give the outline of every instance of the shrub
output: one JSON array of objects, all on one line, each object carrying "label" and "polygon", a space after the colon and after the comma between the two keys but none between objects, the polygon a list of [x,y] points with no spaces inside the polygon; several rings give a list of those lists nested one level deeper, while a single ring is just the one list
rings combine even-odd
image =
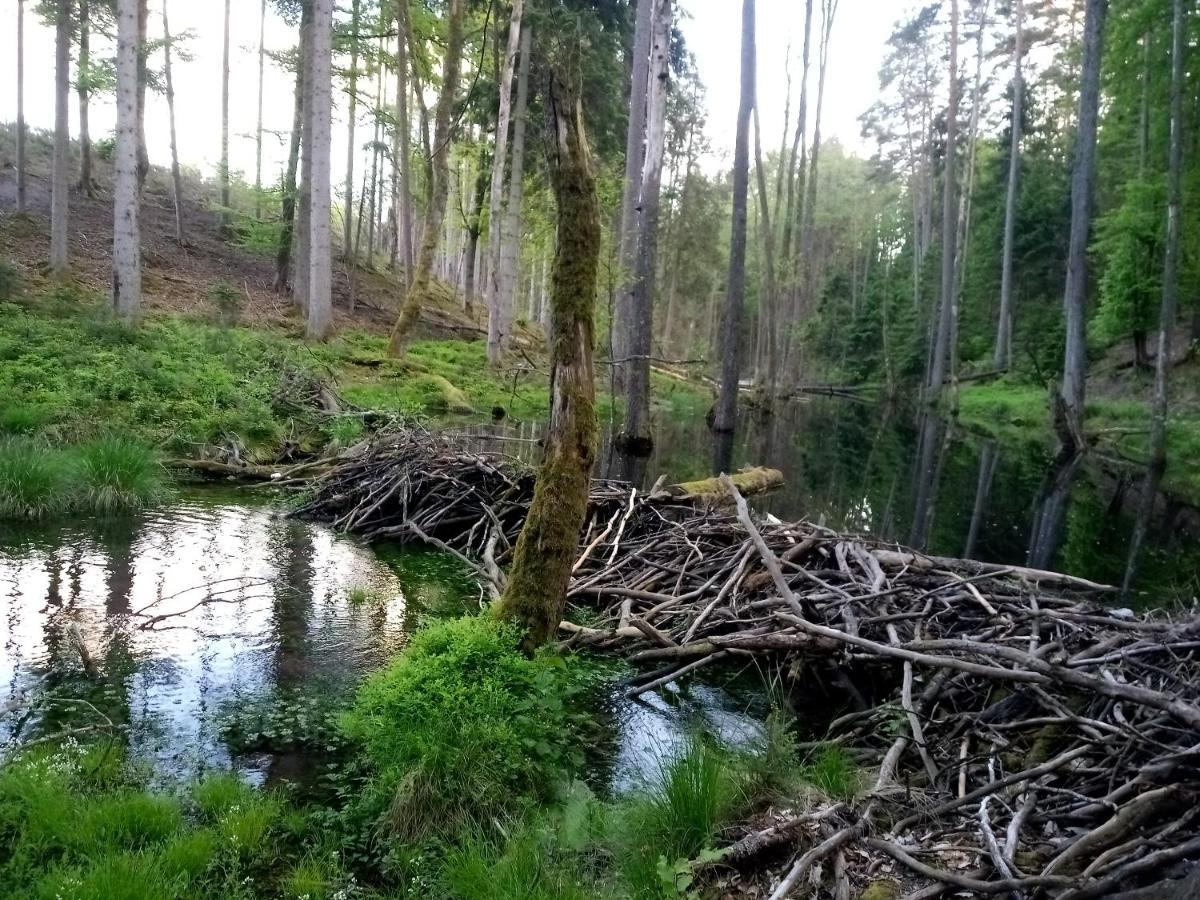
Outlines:
[{"label": "shrub", "polygon": [[81,510],[103,515],[127,512],[149,505],[159,497],[163,489],[163,474],[160,464],[152,451],[140,444],[121,437],[109,436],[91,441],[75,449],[76,496],[74,505]]},{"label": "shrub", "polygon": [[16,268],[10,261],[0,258],[0,303],[15,299],[21,293],[21,280]]},{"label": "shrub", "polygon": [[378,773],[377,787],[393,795],[388,820],[398,836],[414,839],[457,834],[468,826],[493,827],[496,820],[517,811],[527,799],[551,798],[570,772],[582,764],[582,727],[587,717],[575,710],[578,688],[564,659],[546,653],[529,659],[518,650],[519,630],[486,617],[468,617],[432,625],[417,633],[410,647],[387,669],[366,681],[344,721],[348,733],[361,742]]}]

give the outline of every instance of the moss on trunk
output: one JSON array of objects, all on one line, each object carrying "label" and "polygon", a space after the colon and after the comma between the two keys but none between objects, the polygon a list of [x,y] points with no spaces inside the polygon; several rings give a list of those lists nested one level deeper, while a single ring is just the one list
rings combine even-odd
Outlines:
[{"label": "moss on trunk", "polygon": [[562,75],[551,75],[549,94],[550,162],[558,211],[557,247],[552,276],[551,415],[542,462],[530,511],[516,547],[507,588],[497,606],[498,615],[517,621],[526,628],[525,647],[530,651],[554,637],[565,608],[566,591],[586,513],[590,475],[597,441],[594,368],[594,304],[601,238],[599,204],[579,106]]}]

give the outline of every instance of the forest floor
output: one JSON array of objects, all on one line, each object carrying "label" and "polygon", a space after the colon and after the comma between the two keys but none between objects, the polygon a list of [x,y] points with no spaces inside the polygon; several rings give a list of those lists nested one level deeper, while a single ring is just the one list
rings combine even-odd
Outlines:
[{"label": "forest floor", "polygon": [[[543,420],[549,409],[545,340],[540,327],[517,321],[512,350],[498,369],[486,365],[486,318],[480,304],[468,312],[455,288],[439,281],[404,360],[392,360],[385,345],[404,293],[403,271],[390,269],[384,256],[358,268],[355,307],[350,309],[350,268],[337,261],[334,281],[335,339],[320,345],[303,341],[303,323],[286,297],[274,291],[276,224],[235,217],[231,235],[222,235],[220,213],[211,201],[212,186],[192,176],[185,179],[184,246],[178,244],[168,174],[155,168],[148,177],[142,207],[144,322],[132,335],[113,325],[106,309],[111,266],[112,206],[106,188],[96,187],[93,198],[73,189],[70,199],[71,280],[59,286],[47,278],[49,188],[46,140],[33,136],[27,213],[16,216],[14,173],[7,160],[9,132],[0,129],[0,335],[0,433],[43,434],[62,441],[83,440],[103,428],[119,429],[175,455],[205,455],[205,447],[237,448],[266,461],[289,447],[352,439],[365,409],[388,415],[448,418],[463,424],[501,417],[517,422]],[[701,415],[712,401],[709,389],[672,378],[655,376],[655,403],[660,410]],[[297,406],[315,398],[318,381],[334,388],[342,416],[298,416]],[[612,404],[601,367],[597,386],[602,414]],[[109,184],[109,163],[96,159],[96,182]],[[241,198],[241,208],[253,205],[253,196]]]}]

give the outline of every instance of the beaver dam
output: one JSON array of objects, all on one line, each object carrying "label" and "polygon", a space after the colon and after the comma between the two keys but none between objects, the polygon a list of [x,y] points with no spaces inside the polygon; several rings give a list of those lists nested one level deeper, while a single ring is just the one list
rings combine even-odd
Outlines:
[{"label": "beaver dam", "polygon": [[[1053,572],[929,556],[801,522],[752,515],[733,479],[715,485],[637,490],[618,482],[595,482],[569,593],[572,610],[587,609],[586,625],[562,622],[562,645],[620,653],[638,669],[627,689],[632,696],[675,682],[713,663],[760,658],[783,673],[794,703],[820,718],[813,746],[834,741],[871,773],[855,801],[772,810],[729,836],[725,848],[694,863],[697,876],[713,884],[757,884],[760,896],[783,897],[796,887],[844,898],[873,881],[897,884],[907,897],[982,895],[1097,897],[1159,881],[1200,856],[1200,616],[1135,613],[1111,607],[1116,598],[1106,586]],[[314,481],[300,514],[367,537],[429,543],[459,556],[478,574],[483,593],[496,594],[533,493],[533,472],[504,456],[473,453],[455,438],[411,431],[386,437],[344,458]],[[760,472],[742,482],[745,490],[771,485],[774,476]],[[724,509],[713,491],[734,502]]]}]

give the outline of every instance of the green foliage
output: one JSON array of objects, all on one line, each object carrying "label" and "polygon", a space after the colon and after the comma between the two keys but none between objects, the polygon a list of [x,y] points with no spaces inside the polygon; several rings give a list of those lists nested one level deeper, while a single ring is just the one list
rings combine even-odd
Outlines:
[{"label": "green foliage", "polygon": [[16,268],[9,260],[0,258],[0,302],[8,302],[16,299],[22,289],[21,279]]},{"label": "green foliage", "polygon": [[242,294],[237,287],[226,281],[222,280],[213,283],[208,290],[208,295],[215,308],[215,319],[218,324],[228,327],[238,324],[241,314],[241,308]]},{"label": "green foliage", "polygon": [[1100,282],[1100,302],[1095,318],[1097,337],[1108,342],[1133,334],[1143,334],[1152,329],[1156,321],[1161,294],[1166,199],[1165,184],[1161,179],[1147,180],[1134,178],[1125,185],[1121,204],[1098,220],[1095,252],[1105,262]]},{"label": "green foliage", "polygon": [[432,625],[418,632],[409,647],[386,669],[366,681],[344,723],[348,733],[362,743],[377,772],[377,787],[390,796],[389,825],[397,835],[411,839],[455,834],[470,826],[489,828],[499,819],[517,812],[527,799],[549,799],[581,762],[582,729],[587,719],[573,707],[579,689],[573,683],[569,663],[548,653],[529,658],[518,650],[518,630],[485,616],[463,618]]},{"label": "green foliage", "polygon": [[860,774],[852,759],[839,744],[826,744],[814,752],[800,767],[800,777],[817,788],[828,797],[839,800],[850,800],[860,791],[861,781]]},{"label": "green foliage", "polygon": [[69,468],[62,454],[52,452],[32,440],[23,438],[11,439],[0,441],[0,519],[40,518],[64,511],[70,491]]}]

